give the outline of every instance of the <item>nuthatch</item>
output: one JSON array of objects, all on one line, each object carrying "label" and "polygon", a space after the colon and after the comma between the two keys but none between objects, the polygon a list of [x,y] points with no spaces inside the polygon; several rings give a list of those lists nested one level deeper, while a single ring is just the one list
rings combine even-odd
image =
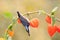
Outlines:
[{"label": "nuthatch", "polygon": [[28,20],[19,13],[19,11],[17,11],[18,17],[25,28],[28,33],[29,37],[30,36],[30,32],[29,27],[30,24]]}]

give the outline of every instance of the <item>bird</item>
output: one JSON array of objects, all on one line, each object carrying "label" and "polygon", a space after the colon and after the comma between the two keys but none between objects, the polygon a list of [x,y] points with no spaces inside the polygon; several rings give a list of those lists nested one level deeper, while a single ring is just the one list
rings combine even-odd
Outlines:
[{"label": "bird", "polygon": [[29,26],[30,24],[28,20],[22,15],[20,15],[22,14],[18,12],[20,11],[17,11],[18,17],[25,28],[29,36],[30,36],[30,31]]}]

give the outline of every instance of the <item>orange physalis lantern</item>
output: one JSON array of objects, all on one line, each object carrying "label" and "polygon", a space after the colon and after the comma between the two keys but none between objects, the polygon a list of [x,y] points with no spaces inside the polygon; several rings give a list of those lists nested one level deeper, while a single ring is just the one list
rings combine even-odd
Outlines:
[{"label": "orange physalis lantern", "polygon": [[20,23],[21,23],[21,21],[18,17],[17,22]]},{"label": "orange physalis lantern", "polygon": [[51,24],[51,17],[49,16],[47,16],[45,20],[46,20],[47,23]]},{"label": "orange physalis lantern", "polygon": [[30,22],[30,26],[34,28],[38,28],[39,22],[40,21],[36,18],[32,19]]},{"label": "orange physalis lantern", "polygon": [[14,33],[14,31],[8,30],[8,35],[12,37],[13,37]]}]

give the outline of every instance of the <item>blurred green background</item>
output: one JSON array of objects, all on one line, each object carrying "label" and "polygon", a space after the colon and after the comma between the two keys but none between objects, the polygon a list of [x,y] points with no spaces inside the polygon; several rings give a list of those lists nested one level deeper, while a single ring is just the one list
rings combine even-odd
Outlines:
[{"label": "blurred green background", "polygon": [[[23,14],[30,11],[36,11],[40,9],[42,9],[46,11],[48,13],[50,13],[53,8],[57,6],[59,7],[57,11],[56,10],[56,15],[55,16],[59,18],[60,18],[60,0],[0,0],[0,37],[3,37],[5,31],[7,27],[12,21],[12,20],[13,19],[4,17],[4,12],[11,12],[13,15],[13,17],[17,16],[16,10],[17,11],[19,11]],[[48,33],[47,30],[47,26],[48,28],[46,21],[45,22],[45,17],[46,15],[30,14],[32,15],[29,16],[25,16],[30,19],[35,18],[39,18],[40,22],[39,21],[39,25],[40,23],[39,28],[35,29],[31,27],[30,28],[30,32],[31,36],[29,37],[26,31],[25,30],[25,29],[22,24],[20,24],[16,23],[16,26],[15,24],[13,28],[15,33],[13,39],[14,40],[60,40],[60,33],[58,33],[56,32],[54,36],[51,38]],[[60,23],[60,22],[56,22],[56,25],[59,25]],[[31,17],[33,18],[30,18]]]}]

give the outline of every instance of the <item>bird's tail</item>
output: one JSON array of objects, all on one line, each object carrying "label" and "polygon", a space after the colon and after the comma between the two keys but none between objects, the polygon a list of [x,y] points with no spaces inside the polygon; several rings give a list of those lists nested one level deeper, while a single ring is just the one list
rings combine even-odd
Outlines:
[{"label": "bird's tail", "polygon": [[25,30],[27,31],[29,36],[30,36],[30,34],[29,30]]},{"label": "bird's tail", "polygon": [[29,36],[30,36],[30,32],[29,27],[26,27],[26,30]]}]

